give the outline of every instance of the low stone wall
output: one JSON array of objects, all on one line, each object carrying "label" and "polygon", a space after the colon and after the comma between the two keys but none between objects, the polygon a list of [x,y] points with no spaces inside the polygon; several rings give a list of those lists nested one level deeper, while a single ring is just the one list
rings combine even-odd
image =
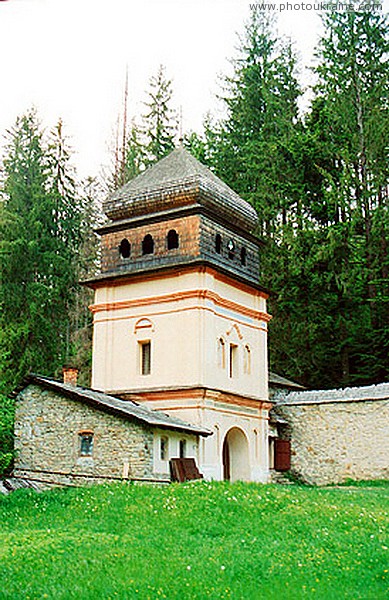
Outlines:
[{"label": "low stone wall", "polygon": [[[15,427],[15,446],[16,454],[14,471],[16,476],[43,479],[60,483],[80,485],[124,478],[154,478],[153,467],[153,431],[149,426],[129,421],[123,418],[100,411],[50,390],[46,390],[34,385],[30,385],[19,395],[16,406]],[[80,456],[80,435],[81,431],[93,431],[93,456]]]},{"label": "low stone wall", "polygon": [[[277,406],[273,409],[276,414],[287,421],[288,425],[284,431],[284,437],[290,439],[292,448],[291,471],[308,483],[321,485],[342,482],[349,478],[359,480],[389,478],[389,399],[355,401],[324,403],[288,403],[287,397],[285,403]],[[299,395],[304,397],[304,392]]]}]

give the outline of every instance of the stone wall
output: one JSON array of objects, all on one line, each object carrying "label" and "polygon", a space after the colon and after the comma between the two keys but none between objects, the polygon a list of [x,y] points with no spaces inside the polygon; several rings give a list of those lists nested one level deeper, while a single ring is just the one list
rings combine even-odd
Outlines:
[{"label": "stone wall", "polygon": [[[154,478],[153,465],[153,430],[148,426],[97,410],[53,391],[43,389],[34,385],[29,385],[19,395],[16,406],[15,427],[15,475],[42,479],[64,483],[76,483],[95,482],[113,478]],[[92,456],[80,456],[80,435],[81,431],[93,431],[93,449]]]},{"label": "stone wall", "polygon": [[[288,425],[283,433],[283,437],[290,439],[292,452],[291,463],[292,472],[308,483],[321,485],[340,482],[350,479],[361,480],[389,478],[389,398],[358,401],[341,401],[329,403],[288,403],[287,397],[285,403],[277,405],[273,410],[275,414],[287,421]],[[303,392],[298,395],[302,397],[312,392]]]}]

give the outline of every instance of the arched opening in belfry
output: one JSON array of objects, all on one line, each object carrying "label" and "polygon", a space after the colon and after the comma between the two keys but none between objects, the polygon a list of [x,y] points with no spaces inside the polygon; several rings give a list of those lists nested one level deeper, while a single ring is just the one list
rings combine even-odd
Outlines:
[{"label": "arched opening in belfry", "polygon": [[222,452],[223,464],[223,479],[231,481],[246,481],[250,480],[249,451],[248,441],[246,436],[242,430],[237,427],[232,427],[227,433],[224,439]]},{"label": "arched opening in belfry", "polygon": [[129,258],[131,254],[131,245],[128,239],[124,238],[121,242],[119,247],[119,251],[120,255],[124,258]]},{"label": "arched opening in belfry", "polygon": [[142,244],[142,253],[143,255],[152,254],[154,253],[154,241],[151,235],[147,234],[144,238]]},{"label": "arched opening in belfry", "polygon": [[167,246],[168,250],[175,249],[179,248],[179,238],[178,233],[174,230],[173,229],[168,232],[167,237]]}]

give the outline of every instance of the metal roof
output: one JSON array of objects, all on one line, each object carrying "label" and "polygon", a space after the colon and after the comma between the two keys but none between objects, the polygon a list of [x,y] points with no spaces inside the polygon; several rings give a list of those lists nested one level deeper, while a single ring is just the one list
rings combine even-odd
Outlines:
[{"label": "metal roof", "polygon": [[52,379],[32,374],[27,379],[25,388],[30,383],[54,390],[70,398],[90,405],[97,409],[115,414],[124,418],[139,421],[148,425],[177,430],[198,435],[207,436],[213,434],[210,430],[188,423],[159,411],[153,411],[146,407],[132,400],[123,400],[114,396],[105,394],[101,392],[79,386],[74,386]]},{"label": "metal roof", "polygon": [[371,401],[380,401],[385,400],[389,401],[389,382],[375,385],[356,387],[352,387],[341,389],[319,390],[313,390],[289,393],[285,398],[277,402],[277,405],[295,405],[318,404],[354,402]]},{"label": "metal roof", "polygon": [[206,167],[196,159],[183,147],[179,147],[155,164],[113,193],[103,204],[104,211],[109,218],[114,220],[137,215],[158,212],[177,206],[196,204],[207,206],[217,213],[221,211],[226,217],[250,231],[256,226],[258,219],[255,209]]}]

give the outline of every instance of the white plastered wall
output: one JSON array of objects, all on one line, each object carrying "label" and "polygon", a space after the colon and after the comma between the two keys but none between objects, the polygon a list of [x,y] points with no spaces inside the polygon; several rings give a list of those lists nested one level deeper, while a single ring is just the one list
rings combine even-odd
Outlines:
[{"label": "white plastered wall", "polygon": [[[265,400],[268,396],[267,381],[267,319],[257,315],[266,315],[266,303],[263,297],[220,281],[209,273],[193,272],[162,279],[108,286],[96,290],[93,351],[92,388],[108,392],[133,391],[148,389],[202,386]],[[141,341],[151,341],[151,374],[145,375],[140,374],[139,345]],[[232,379],[229,375],[229,348],[231,344],[237,345],[237,372]],[[226,354],[224,368],[218,363],[218,344],[220,339],[224,340]],[[250,373],[244,372],[244,354],[246,345],[250,350],[251,364]],[[148,319],[150,327],[136,327],[142,319]]]},{"label": "white plastered wall", "polygon": [[[223,444],[225,437],[231,429],[238,428],[247,439],[248,480],[264,482],[268,481],[268,410],[261,407],[261,401],[268,402],[267,345],[267,319],[265,298],[253,289],[227,282],[210,271],[199,270],[178,274],[163,278],[103,287],[96,290],[95,307],[92,387],[106,392],[140,392],[150,390],[176,390],[200,387],[235,395],[242,400],[234,406],[208,400],[200,407],[198,399],[185,395],[172,401],[152,402],[152,409],[160,409],[189,423],[196,423],[215,432],[211,437],[200,438],[196,460],[206,479],[223,479]],[[151,341],[151,373],[143,376],[140,371],[140,345],[142,341]],[[229,372],[229,347],[232,343],[237,349],[237,369],[232,378]],[[251,372],[244,372],[244,353],[246,345],[250,348]],[[220,364],[219,341],[222,337],[226,352],[224,365]],[[156,457],[156,473],[168,472],[166,464],[159,464]],[[245,398],[258,403],[258,408],[243,405]]]},{"label": "white plastered wall", "polygon": [[[153,450],[154,462],[154,471],[157,475],[169,478],[170,476],[169,460],[172,458],[178,458],[180,455],[180,441],[186,441],[186,449],[185,456],[189,458],[194,458],[198,466],[199,462],[199,450],[198,437],[181,432],[162,429],[156,429],[154,433],[154,446]],[[166,455],[166,459],[161,459],[161,438],[167,439]]]}]

